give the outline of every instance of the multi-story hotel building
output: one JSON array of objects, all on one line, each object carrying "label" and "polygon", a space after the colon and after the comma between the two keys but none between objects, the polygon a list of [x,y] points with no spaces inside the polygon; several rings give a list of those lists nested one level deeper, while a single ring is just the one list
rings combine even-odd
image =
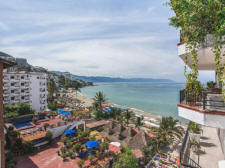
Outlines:
[{"label": "multi-story hotel building", "polygon": [[43,110],[47,109],[47,74],[39,72],[4,72],[3,75],[3,104],[5,105],[9,105],[16,104],[20,102],[23,102],[29,104],[33,110],[34,109],[37,112],[43,111]]},{"label": "multi-story hotel building", "polygon": [[[184,89],[180,91],[180,101],[178,105],[178,110],[179,116],[184,118],[188,120],[204,126],[207,130],[203,132],[206,139],[210,140],[209,136],[210,137],[214,137],[214,141],[219,138],[218,143],[212,144],[214,143],[208,143],[212,145],[210,150],[214,152],[205,162],[207,165],[210,161],[212,165],[212,162],[218,158],[215,157],[222,157],[218,160],[223,160],[225,157],[225,105],[224,100],[222,94],[222,89],[221,84],[218,80],[218,76],[216,71],[215,58],[213,51],[214,41],[214,37],[211,35],[207,35],[204,43],[199,45],[198,51],[197,53],[198,63],[197,67],[199,71],[205,70],[210,71],[215,71],[215,76],[216,88],[212,89],[213,90],[208,89],[204,89],[198,99],[193,102],[186,100]],[[186,55],[187,57],[187,64],[191,69],[192,63],[191,59],[191,55],[186,49],[186,44],[181,41],[178,45],[178,54],[181,59],[186,63]],[[225,61],[224,57],[221,58],[221,64],[224,65]],[[218,149],[223,152],[222,156],[217,151],[214,147]],[[221,52],[224,54],[225,52],[225,48],[223,45]],[[206,158],[207,150],[206,150],[203,156]],[[217,167],[216,163],[214,163],[213,167]],[[207,144],[205,141],[204,144]]]}]

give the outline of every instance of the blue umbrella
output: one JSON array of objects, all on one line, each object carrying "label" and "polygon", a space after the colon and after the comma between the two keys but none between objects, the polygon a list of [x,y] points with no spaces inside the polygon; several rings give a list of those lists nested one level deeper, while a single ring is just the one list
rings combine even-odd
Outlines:
[{"label": "blue umbrella", "polygon": [[69,129],[70,130],[65,130],[65,134],[68,135],[73,134],[77,131],[73,130]]},{"label": "blue umbrella", "polygon": [[65,111],[62,113],[65,115],[71,115],[73,113]]},{"label": "blue umbrella", "polygon": [[98,145],[100,144],[96,141],[89,141],[85,143],[86,147],[92,148],[100,146]]},{"label": "blue umbrella", "polygon": [[62,113],[64,111],[60,109],[56,111],[59,113]]}]

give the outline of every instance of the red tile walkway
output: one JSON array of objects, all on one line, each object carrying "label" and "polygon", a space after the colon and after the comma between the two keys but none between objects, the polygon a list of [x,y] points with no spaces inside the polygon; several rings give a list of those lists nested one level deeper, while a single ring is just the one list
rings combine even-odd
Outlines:
[{"label": "red tile walkway", "polygon": [[41,150],[36,152],[33,154],[32,155],[19,157],[17,158],[18,162],[16,168],[78,168],[77,162],[81,159],[77,158],[73,160],[68,159],[67,161],[63,162],[62,158],[61,157],[57,155],[57,151],[62,147],[62,143],[61,142],[57,142],[59,143],[55,144],[48,148],[42,149]]}]

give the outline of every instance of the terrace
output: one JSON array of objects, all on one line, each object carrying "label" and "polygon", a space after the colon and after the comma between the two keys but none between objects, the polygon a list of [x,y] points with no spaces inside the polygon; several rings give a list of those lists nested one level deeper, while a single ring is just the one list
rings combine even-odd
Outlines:
[{"label": "terrace", "polygon": [[224,124],[225,116],[225,104],[221,93],[219,89],[214,89],[216,90],[212,91],[203,90],[197,97],[192,95],[193,94],[188,94],[183,90],[180,91],[180,101],[178,105],[178,109],[179,115],[180,116],[184,118],[195,122],[202,125],[220,128],[225,128],[225,122]]}]

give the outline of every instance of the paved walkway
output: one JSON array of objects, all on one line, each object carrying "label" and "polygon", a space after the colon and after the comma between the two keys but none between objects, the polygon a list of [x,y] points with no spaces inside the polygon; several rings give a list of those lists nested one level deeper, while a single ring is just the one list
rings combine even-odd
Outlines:
[{"label": "paved walkway", "polygon": [[57,142],[59,143],[53,145],[50,147],[46,149],[43,149],[31,155],[17,158],[18,162],[16,168],[78,168],[77,162],[81,159],[77,158],[73,160],[68,159],[67,161],[63,162],[62,158],[61,157],[57,155],[57,151],[62,147],[62,143],[61,142]]},{"label": "paved walkway", "polygon": [[[203,134],[200,141],[201,148],[200,150],[199,165],[203,168],[218,168],[218,161],[223,160],[224,160],[224,156],[221,148],[219,139],[217,135],[217,131],[216,128],[207,127],[203,127]],[[196,155],[195,157],[196,163],[198,158]]]}]

